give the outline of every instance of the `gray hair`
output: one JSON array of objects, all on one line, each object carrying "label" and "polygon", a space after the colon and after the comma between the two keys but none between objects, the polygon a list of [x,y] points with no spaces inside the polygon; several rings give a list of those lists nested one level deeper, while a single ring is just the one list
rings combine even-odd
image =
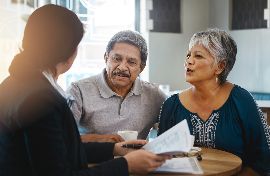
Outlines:
[{"label": "gray hair", "polygon": [[205,47],[215,59],[216,63],[225,62],[225,67],[221,74],[217,75],[221,85],[222,84],[225,83],[228,75],[229,73],[232,69],[234,65],[236,58],[237,51],[237,47],[236,43],[233,39],[228,33],[223,30],[222,30],[216,28],[212,29],[207,29],[209,30],[199,32],[194,34],[191,39],[189,45],[189,51],[194,45],[199,44]]},{"label": "gray hair", "polygon": [[106,49],[106,53],[109,53],[113,48],[115,44],[115,43],[119,43],[121,42],[130,44],[135,46],[139,48],[141,56],[141,61],[143,65],[146,65],[147,57],[148,53],[147,46],[145,39],[143,38],[141,34],[135,31],[128,30],[124,30],[117,33],[111,38],[107,45]]}]

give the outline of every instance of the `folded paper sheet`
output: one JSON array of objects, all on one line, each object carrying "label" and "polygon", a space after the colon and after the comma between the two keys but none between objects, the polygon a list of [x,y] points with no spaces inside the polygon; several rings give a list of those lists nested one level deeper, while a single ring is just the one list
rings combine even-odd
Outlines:
[{"label": "folded paper sheet", "polygon": [[185,152],[189,152],[193,145],[194,138],[193,137],[190,133],[188,125],[186,120],[184,120],[179,123],[162,134],[150,142],[143,146],[144,149],[152,152],[158,154],[163,154],[163,153],[175,155],[173,154],[179,154]]},{"label": "folded paper sheet", "polygon": [[196,158],[197,157],[186,157],[182,158],[174,158],[170,160],[167,160],[161,167],[157,168],[154,172],[162,172],[167,173],[165,172],[180,173],[197,174],[203,174],[203,172]]},{"label": "folded paper sheet", "polygon": [[[179,123],[162,134],[150,142],[146,144],[143,148],[154,153],[159,154],[180,155],[178,154],[186,153],[190,152],[193,146],[194,140],[194,136],[190,135],[190,133],[188,125],[186,120],[184,120]],[[167,160],[161,167],[157,168],[154,172],[165,172],[180,173],[203,174],[203,172],[196,158],[197,157],[184,157],[182,158],[174,158],[170,160]]]}]

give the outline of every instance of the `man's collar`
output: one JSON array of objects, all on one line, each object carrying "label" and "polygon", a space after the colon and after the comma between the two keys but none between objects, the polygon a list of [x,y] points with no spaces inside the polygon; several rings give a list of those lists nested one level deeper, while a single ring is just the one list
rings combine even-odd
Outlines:
[{"label": "man's collar", "polygon": [[142,89],[141,82],[139,78],[137,78],[134,83],[132,88],[131,89],[130,93],[133,93],[135,95],[140,95],[142,91]]},{"label": "man's collar", "polygon": [[[98,76],[96,81],[100,94],[103,98],[109,98],[113,96],[119,96],[108,86],[105,75],[106,73],[106,69],[103,69],[102,73]],[[139,78],[137,78],[134,83],[133,86],[127,96],[136,95],[140,95],[142,90],[141,82],[140,82]]]},{"label": "man's collar", "polygon": [[106,74],[106,70],[104,68],[102,72],[102,73],[98,75],[97,79],[96,80],[97,84],[100,94],[103,98],[109,98],[116,95],[117,97],[117,94],[111,90],[111,89],[108,85],[106,81],[105,74]]}]

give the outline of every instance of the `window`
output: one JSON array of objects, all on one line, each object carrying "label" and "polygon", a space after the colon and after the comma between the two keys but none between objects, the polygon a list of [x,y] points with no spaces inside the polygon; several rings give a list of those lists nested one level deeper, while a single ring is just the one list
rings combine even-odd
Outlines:
[{"label": "window", "polygon": [[80,18],[85,25],[85,29],[86,31],[83,39],[79,47],[78,55],[72,68],[66,73],[59,78],[59,84],[65,89],[73,81],[99,73],[105,65],[103,57],[108,40],[118,31],[128,29],[135,30],[135,2],[138,3],[138,1],[132,0],[0,0],[0,56],[1,60],[0,69],[0,83],[8,74],[8,67],[15,54],[19,52],[20,44],[27,18],[35,8],[50,3],[58,4],[66,7],[74,11]]},{"label": "window", "polygon": [[117,32],[121,30],[128,29],[135,30],[135,1],[129,0],[80,0],[80,2],[83,6],[87,8],[87,12],[83,14],[84,13],[78,13],[78,15],[82,20],[86,27],[86,31],[83,39],[79,47],[79,52],[74,64],[70,70],[61,77],[59,78],[59,82],[63,88],[67,88],[73,81],[80,79],[99,73],[105,66],[105,62],[103,58],[107,43],[110,38]]}]

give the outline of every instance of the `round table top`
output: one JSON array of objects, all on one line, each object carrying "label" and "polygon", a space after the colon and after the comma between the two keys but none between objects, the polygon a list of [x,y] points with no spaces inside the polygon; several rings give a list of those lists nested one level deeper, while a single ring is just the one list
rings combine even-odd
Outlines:
[{"label": "round table top", "polygon": [[[208,176],[213,176],[211,175],[220,176],[228,176],[233,175],[237,173],[241,170],[242,160],[237,156],[228,152],[223,151],[215,149],[203,148],[202,149],[202,159],[199,163],[204,173],[203,175]],[[187,176],[187,174],[172,174],[166,173],[160,174],[161,173],[157,174],[152,174],[150,175],[157,176],[172,176],[181,175],[181,176],[185,175]],[[190,173],[189,176],[191,175]]]}]

